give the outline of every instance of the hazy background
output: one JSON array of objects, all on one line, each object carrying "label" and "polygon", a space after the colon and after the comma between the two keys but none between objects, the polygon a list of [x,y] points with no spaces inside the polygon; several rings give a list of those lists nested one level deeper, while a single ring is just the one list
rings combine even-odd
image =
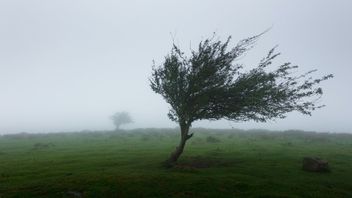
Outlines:
[{"label": "hazy background", "polygon": [[276,60],[276,64],[289,61],[300,66],[300,71],[304,72],[316,68],[321,75],[333,73],[336,77],[322,84],[325,94],[320,102],[328,106],[315,112],[312,117],[291,113],[287,119],[266,123],[236,123],[227,121],[207,122],[196,122],[194,126],[221,128],[263,128],[277,130],[296,129],[339,132],[352,132],[351,108],[350,104],[352,80],[351,76],[352,34],[352,0],[312,0],[308,1],[262,0],[252,1],[216,0],[179,0],[175,1],[159,0],[148,1],[142,0],[117,1],[65,0],[0,0],[0,133],[67,131],[90,129],[114,129],[108,117],[115,112],[124,110],[130,112],[136,122],[126,128],[145,127],[173,127],[177,125],[167,119],[168,105],[160,96],[153,93],[149,86],[148,78],[151,72],[152,59],[161,64],[164,57],[170,50],[173,36],[178,44],[187,51],[191,46],[196,46],[199,41],[217,32],[219,38],[224,39],[229,35],[233,35],[233,45],[239,40],[261,32],[272,26],[272,30],[262,37],[253,51],[240,61],[248,64],[248,68],[253,67],[274,45],[279,44],[278,50],[282,52],[282,56]]}]

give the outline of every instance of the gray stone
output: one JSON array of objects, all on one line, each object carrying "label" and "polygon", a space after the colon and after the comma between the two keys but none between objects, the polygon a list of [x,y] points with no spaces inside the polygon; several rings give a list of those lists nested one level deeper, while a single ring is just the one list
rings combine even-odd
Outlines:
[{"label": "gray stone", "polygon": [[303,164],[302,169],[306,171],[313,172],[328,172],[330,171],[328,161],[322,159],[318,157],[304,157],[303,160]]}]

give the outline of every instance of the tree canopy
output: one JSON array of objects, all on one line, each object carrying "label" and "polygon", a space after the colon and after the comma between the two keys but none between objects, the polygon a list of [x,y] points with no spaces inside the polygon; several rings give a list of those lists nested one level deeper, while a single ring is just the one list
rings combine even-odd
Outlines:
[{"label": "tree canopy", "polygon": [[298,66],[293,65],[289,62],[284,63],[272,69],[268,68],[273,64],[273,60],[281,54],[275,51],[276,47],[270,50],[254,69],[244,70],[244,65],[237,63],[238,59],[251,49],[262,34],[255,36],[239,41],[234,47],[230,47],[231,36],[224,41],[217,40],[213,37],[200,42],[196,50],[191,50],[189,57],[174,43],[170,53],[165,58],[163,64],[157,67],[154,63],[150,84],[153,91],[161,95],[171,107],[168,115],[170,119],[179,123],[181,128],[181,135],[185,136],[186,141],[190,136],[188,130],[192,123],[197,120],[214,120],[225,119],[235,121],[246,121],[251,120],[263,122],[277,118],[284,118],[288,112],[297,111],[310,116],[312,111],[323,106],[317,103],[323,93],[322,88],[316,85],[334,76],[330,74],[317,79],[311,76],[317,70],[313,70],[297,75]]},{"label": "tree canopy", "polygon": [[117,112],[109,118],[113,121],[113,122],[116,128],[116,130],[120,129],[120,126],[126,124],[132,123],[133,121],[131,117],[128,112],[122,111],[124,112]]}]

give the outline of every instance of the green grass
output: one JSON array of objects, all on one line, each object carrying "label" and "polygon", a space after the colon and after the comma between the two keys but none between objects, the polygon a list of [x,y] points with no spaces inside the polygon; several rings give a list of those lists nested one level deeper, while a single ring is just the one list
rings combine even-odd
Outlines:
[{"label": "green grass", "polygon": [[[297,131],[289,131],[285,132],[226,130],[194,129],[195,135],[187,144],[186,149],[180,160],[180,165],[171,169],[166,169],[161,166],[161,162],[167,158],[178,142],[178,131],[174,129],[139,129],[137,130],[116,132],[64,133],[33,135],[26,134],[10,135],[0,137],[0,198],[11,197],[143,197],[330,197],[352,197],[352,135],[337,134],[312,133]],[[302,160],[304,156],[318,156],[329,161],[331,172],[327,173],[309,173],[301,170]]]}]

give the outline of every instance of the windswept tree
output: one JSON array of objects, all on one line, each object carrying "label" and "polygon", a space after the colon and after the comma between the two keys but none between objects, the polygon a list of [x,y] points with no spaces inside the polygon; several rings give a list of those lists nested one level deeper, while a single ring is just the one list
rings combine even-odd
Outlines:
[{"label": "windswept tree", "polygon": [[253,120],[259,122],[264,122],[277,118],[284,118],[288,112],[297,111],[310,116],[313,110],[323,107],[317,103],[322,94],[322,88],[317,86],[321,82],[332,77],[332,75],[327,75],[320,78],[313,78],[312,75],[316,70],[309,71],[298,75],[296,71],[298,67],[287,62],[276,67],[268,69],[272,62],[280,54],[275,52],[275,48],[271,49],[267,55],[252,69],[244,71],[242,64],[237,63],[238,59],[251,49],[262,34],[239,41],[234,47],[229,47],[231,36],[224,42],[210,38],[200,42],[196,50],[191,50],[189,57],[184,54],[177,45],[173,44],[171,51],[160,66],[153,66],[153,71],[150,80],[150,85],[153,91],[161,95],[171,107],[168,114],[169,118],[179,124],[181,135],[179,144],[166,162],[166,165],[173,165],[181,155],[188,140],[192,137],[189,130],[193,122],[199,120],[213,120],[226,119],[232,121],[246,121]]},{"label": "windswept tree", "polygon": [[115,114],[110,117],[110,118],[113,122],[116,128],[116,130],[119,130],[121,125],[132,123],[133,121],[128,112],[116,112]]}]

